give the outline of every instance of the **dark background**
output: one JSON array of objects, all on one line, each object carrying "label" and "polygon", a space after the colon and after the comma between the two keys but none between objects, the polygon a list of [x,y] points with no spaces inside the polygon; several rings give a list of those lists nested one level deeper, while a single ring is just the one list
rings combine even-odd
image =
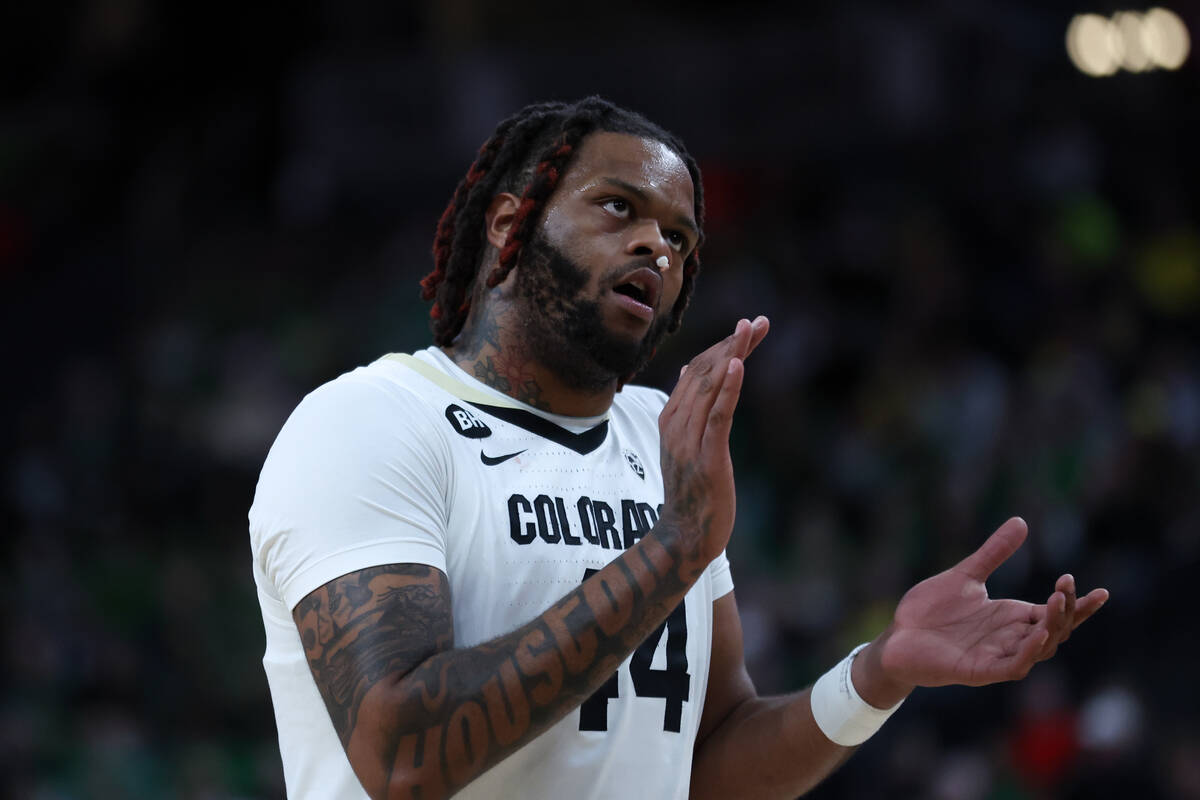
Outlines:
[{"label": "dark background", "polygon": [[[764,693],[801,688],[857,643],[878,633],[906,586],[959,560],[1012,513],[1030,521],[1031,541],[990,583],[991,592],[1043,602],[1061,571],[1113,591],[1108,606],[1023,684],[919,691],[815,798],[1200,798],[1200,728],[1193,601],[1200,576],[1200,380],[1199,71],[1195,55],[1178,71],[1087,78],[1069,63],[1063,37],[1072,14],[1119,6],[995,0],[803,4],[629,3],[316,1],[283,7],[232,2],[95,1],[9,4],[0,14],[0,339],[3,343],[3,695],[0,724],[3,794],[20,798],[280,798],[282,782],[250,568],[246,515],[265,452],[289,411],[312,387],[388,351],[410,351],[430,343],[416,282],[430,267],[432,229],[455,184],[496,122],[527,102],[603,93],[680,133],[703,167],[710,203],[703,272],[684,327],[642,379],[667,389],[680,364],[747,315],[769,314],[773,332],[752,360],[734,435],[740,511],[731,552],[752,673]],[[1182,0],[1171,6],[1198,36],[1200,5]]]}]

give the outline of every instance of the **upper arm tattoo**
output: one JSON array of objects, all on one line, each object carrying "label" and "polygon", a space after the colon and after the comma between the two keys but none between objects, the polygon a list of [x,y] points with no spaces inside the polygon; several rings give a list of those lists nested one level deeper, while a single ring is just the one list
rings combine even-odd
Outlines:
[{"label": "upper arm tattoo", "polygon": [[337,578],[309,594],[296,607],[293,614],[312,673],[341,742],[345,747],[355,727],[362,699],[373,686],[390,675],[398,679],[431,656],[452,648],[453,626],[447,577],[434,567],[416,564],[396,564],[369,568]]}]

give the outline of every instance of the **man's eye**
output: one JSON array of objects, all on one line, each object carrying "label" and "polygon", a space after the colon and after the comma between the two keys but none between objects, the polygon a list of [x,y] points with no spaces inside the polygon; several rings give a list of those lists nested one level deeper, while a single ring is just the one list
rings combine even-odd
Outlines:
[{"label": "man's eye", "polygon": [[681,233],[672,231],[668,233],[668,240],[672,248],[681,253],[687,246],[687,238]]},{"label": "man's eye", "polygon": [[628,215],[629,211],[629,206],[628,202],[620,198],[612,198],[602,202],[602,207],[620,217],[624,217]]}]

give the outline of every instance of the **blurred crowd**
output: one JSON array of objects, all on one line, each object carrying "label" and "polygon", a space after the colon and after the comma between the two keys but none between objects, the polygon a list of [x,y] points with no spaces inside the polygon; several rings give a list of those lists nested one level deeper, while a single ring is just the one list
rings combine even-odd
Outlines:
[{"label": "blurred crowd", "polygon": [[[730,551],[751,672],[762,693],[798,689],[883,626],[907,586],[958,561],[1011,514],[1029,521],[1030,541],[989,583],[991,594],[1044,602],[1062,571],[1113,593],[1107,606],[1027,681],[984,688],[921,689],[814,797],[979,800],[1070,798],[1200,798],[1200,703],[1193,598],[1200,561],[1200,68],[1094,79],[1073,71],[1061,41],[1072,12],[1064,3],[938,2],[742,6],[661,2],[581,8],[569,24],[549,1],[500,7],[474,0],[404,4],[327,0],[284,12],[244,5],[90,0],[2,11],[0,41],[17,81],[0,88],[0,279],[5,360],[3,482],[1,793],[15,798],[282,798],[284,787],[261,657],[264,636],[251,580],[246,515],[265,453],[287,414],[311,388],[379,355],[428,345],[427,310],[417,294],[438,214],[496,121],[532,100],[601,93],[679,132],[701,164],[710,201],[702,271],[685,323],[640,380],[668,390],[680,364],[746,315],[768,314],[773,331],[749,365],[733,442],[740,511]],[[1197,35],[1200,10],[1193,2],[1173,6]]]}]

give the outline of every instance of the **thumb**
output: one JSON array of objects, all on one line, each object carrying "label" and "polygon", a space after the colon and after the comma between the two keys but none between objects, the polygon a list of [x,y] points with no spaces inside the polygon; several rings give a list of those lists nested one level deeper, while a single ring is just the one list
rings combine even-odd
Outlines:
[{"label": "thumb", "polygon": [[1019,517],[1013,517],[1000,526],[977,550],[962,561],[957,568],[980,582],[985,582],[989,575],[1017,551],[1026,538],[1028,531],[1025,521]]}]

